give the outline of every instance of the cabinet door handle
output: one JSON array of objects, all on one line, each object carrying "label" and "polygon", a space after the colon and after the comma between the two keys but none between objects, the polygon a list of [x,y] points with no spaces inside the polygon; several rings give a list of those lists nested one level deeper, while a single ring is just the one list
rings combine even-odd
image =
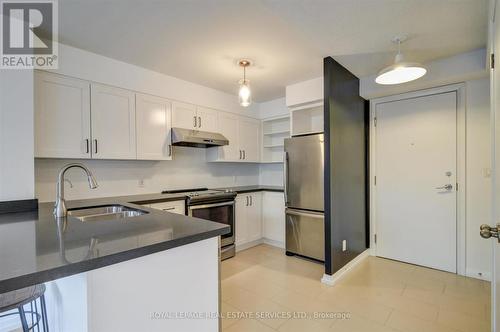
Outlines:
[{"label": "cabinet door handle", "polygon": [[201,117],[198,117],[198,128],[201,128],[202,126],[202,122]]},{"label": "cabinet door handle", "polygon": [[197,126],[197,120],[195,115],[193,118],[193,121],[194,119],[193,125],[196,129]]},{"label": "cabinet door handle", "polygon": [[249,206],[249,198],[250,197],[246,196],[246,206]]},{"label": "cabinet door handle", "polygon": [[95,147],[95,154],[99,153],[98,152],[98,140],[96,139],[94,139]]},{"label": "cabinet door handle", "polygon": [[88,154],[90,151],[90,145],[89,147],[90,143],[88,137],[86,140],[85,138],[86,146],[86,153]]},{"label": "cabinet door handle", "polygon": [[248,196],[250,197],[250,206],[253,206],[253,197],[252,196]]},{"label": "cabinet door handle", "polygon": [[172,156],[172,145],[168,145],[168,156]]},{"label": "cabinet door handle", "polygon": [[239,158],[241,161],[242,157],[242,152],[243,151],[239,150]]},{"label": "cabinet door handle", "polygon": [[245,161],[246,157],[246,152],[247,151],[243,150],[243,158]]}]

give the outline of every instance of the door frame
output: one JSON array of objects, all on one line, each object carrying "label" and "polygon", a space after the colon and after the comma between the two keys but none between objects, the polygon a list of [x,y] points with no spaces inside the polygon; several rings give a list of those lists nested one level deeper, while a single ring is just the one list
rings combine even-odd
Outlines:
[{"label": "door frame", "polygon": [[375,239],[375,234],[377,233],[376,206],[376,196],[377,194],[375,182],[376,168],[376,137],[375,114],[376,108],[378,104],[434,95],[452,92],[456,92],[457,100],[457,180],[458,186],[456,212],[457,224],[457,252],[456,258],[457,274],[466,276],[466,89],[465,83],[459,83],[426,89],[390,96],[377,98],[370,101],[370,132],[369,136],[370,156],[369,178],[370,202],[370,255],[377,256],[377,247]]}]

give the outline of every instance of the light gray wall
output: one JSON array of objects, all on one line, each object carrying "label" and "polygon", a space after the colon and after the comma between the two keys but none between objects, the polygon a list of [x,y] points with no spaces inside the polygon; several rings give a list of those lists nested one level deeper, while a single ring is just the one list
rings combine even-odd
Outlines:
[{"label": "light gray wall", "polygon": [[33,121],[33,70],[0,70],[0,201],[30,199],[34,198],[34,163],[33,158],[34,144]]},{"label": "light gray wall", "polygon": [[490,278],[491,270],[491,243],[482,239],[479,235],[479,226],[484,223],[489,223],[491,214],[491,181],[489,174],[491,165],[490,134],[490,109],[489,78],[466,82],[466,176],[467,189],[466,196],[466,272],[468,276]]}]

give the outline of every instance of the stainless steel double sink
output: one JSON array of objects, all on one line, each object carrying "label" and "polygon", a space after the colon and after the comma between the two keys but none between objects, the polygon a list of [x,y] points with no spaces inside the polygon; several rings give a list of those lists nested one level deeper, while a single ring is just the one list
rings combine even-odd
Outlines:
[{"label": "stainless steel double sink", "polygon": [[98,221],[109,221],[135,217],[150,213],[148,211],[133,208],[122,205],[115,204],[113,205],[108,205],[93,207],[70,209],[67,212],[68,217],[72,217],[77,219],[83,222]]}]

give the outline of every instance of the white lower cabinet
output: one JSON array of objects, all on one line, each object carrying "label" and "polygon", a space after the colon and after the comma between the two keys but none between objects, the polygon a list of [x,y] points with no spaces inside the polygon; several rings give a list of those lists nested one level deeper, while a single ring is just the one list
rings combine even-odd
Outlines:
[{"label": "white lower cabinet", "polygon": [[285,211],[284,194],[281,192],[270,192],[266,191],[262,193],[262,210],[263,238],[272,244],[284,248],[285,242]]},{"label": "white lower cabinet", "polygon": [[246,216],[246,211],[248,199],[246,195],[238,195],[235,200],[235,242],[236,246],[240,246],[248,242],[248,236]]},{"label": "white lower cabinet", "polygon": [[148,205],[145,205],[151,208],[179,214],[185,215],[185,200],[176,200],[178,201],[173,201],[156,203],[152,203]]},{"label": "white lower cabinet", "polygon": [[236,246],[241,248],[241,247],[249,244],[262,238],[262,192],[254,192],[252,193],[239,194],[236,198],[236,212],[235,216],[236,240]]}]

